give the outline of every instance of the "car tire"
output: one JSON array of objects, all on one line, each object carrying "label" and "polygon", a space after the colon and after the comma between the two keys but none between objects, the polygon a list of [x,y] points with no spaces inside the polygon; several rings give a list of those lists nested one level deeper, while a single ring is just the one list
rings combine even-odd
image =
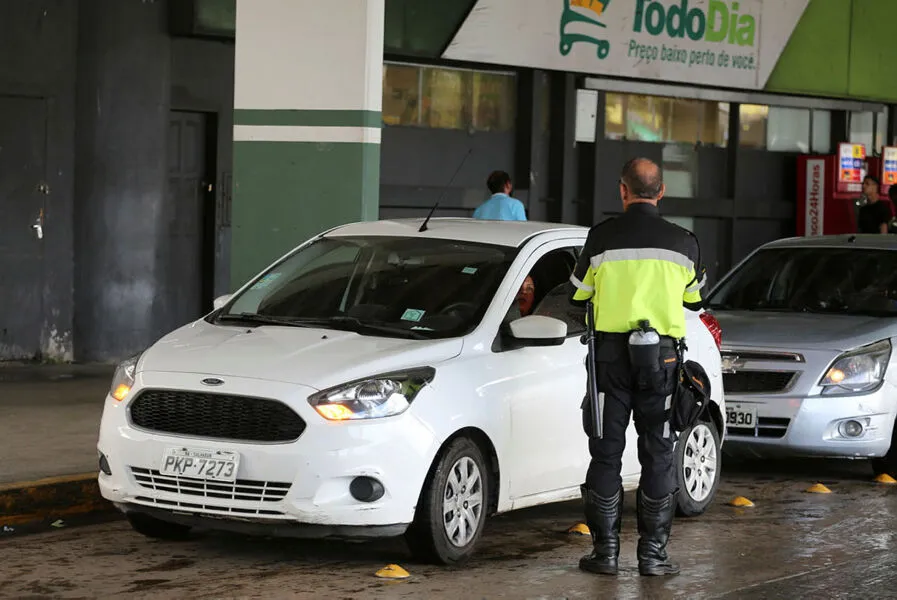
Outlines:
[{"label": "car tire", "polygon": [[719,484],[722,458],[720,437],[715,425],[710,422],[700,421],[680,434],[674,451],[676,472],[679,491],[677,501],[677,515],[684,517],[692,517],[702,515],[712,502],[716,494]]},{"label": "car tire", "polygon": [[415,559],[425,562],[446,565],[462,564],[471,556],[484,528],[490,495],[490,474],[481,449],[468,437],[459,437],[451,442],[443,451],[426,479],[416,511],[414,520],[405,537]]},{"label": "car tire", "polygon": [[149,538],[173,541],[180,541],[188,538],[191,527],[161,520],[142,513],[128,513],[126,516],[129,523],[135,531]]}]

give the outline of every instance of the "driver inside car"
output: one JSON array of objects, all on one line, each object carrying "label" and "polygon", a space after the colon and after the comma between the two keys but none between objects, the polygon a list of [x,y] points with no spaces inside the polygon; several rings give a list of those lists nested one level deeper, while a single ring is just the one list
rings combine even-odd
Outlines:
[{"label": "driver inside car", "polygon": [[504,324],[508,324],[515,320],[532,314],[535,302],[535,285],[533,277],[528,275],[519,289],[514,301],[509,308],[504,319]]},{"label": "driver inside car", "polygon": [[529,316],[532,312],[534,307],[535,291],[535,286],[533,278],[531,276],[527,276],[518,292],[515,301],[520,311],[520,317]]}]

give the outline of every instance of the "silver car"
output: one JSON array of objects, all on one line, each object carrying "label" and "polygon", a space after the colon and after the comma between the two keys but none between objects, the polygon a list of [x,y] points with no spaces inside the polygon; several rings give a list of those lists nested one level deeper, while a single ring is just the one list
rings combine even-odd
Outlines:
[{"label": "silver car", "polygon": [[897,475],[897,444],[894,437],[897,402],[897,359],[891,349],[897,339],[897,235],[845,235],[785,239],[762,245],[726,275],[708,295],[708,305],[722,326],[722,361],[727,414],[727,451],[763,457],[785,454],[853,458],[872,458],[875,471]]}]

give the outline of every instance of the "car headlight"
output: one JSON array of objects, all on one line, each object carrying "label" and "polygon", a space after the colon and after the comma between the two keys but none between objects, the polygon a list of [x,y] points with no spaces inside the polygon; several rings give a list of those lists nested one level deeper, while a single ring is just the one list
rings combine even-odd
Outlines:
[{"label": "car headlight", "polygon": [[434,379],[435,369],[427,367],[381,375],[355,381],[316,393],[308,398],[309,403],[326,419],[336,421],[379,418],[398,415],[406,410],[422,388]]},{"label": "car headlight", "polygon": [[823,387],[822,394],[839,394],[864,392],[876,388],[883,380],[891,352],[891,346],[890,341],[886,339],[844,354],[837,359],[819,383]]},{"label": "car headlight", "polygon": [[136,368],[140,355],[136,355],[121,362],[117,367],[113,376],[112,384],[110,390],[110,394],[118,401],[123,401],[129,394],[134,384]]}]

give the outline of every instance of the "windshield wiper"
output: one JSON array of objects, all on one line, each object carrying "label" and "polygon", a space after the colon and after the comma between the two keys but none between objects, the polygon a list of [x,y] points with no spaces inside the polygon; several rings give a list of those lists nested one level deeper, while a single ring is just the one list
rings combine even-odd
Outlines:
[{"label": "windshield wiper", "polygon": [[277,325],[296,327],[307,327],[308,325],[302,322],[292,318],[261,315],[253,313],[244,312],[237,314],[230,314],[220,315],[217,320],[220,322],[241,322],[254,324]]},{"label": "windshield wiper", "polygon": [[363,321],[356,317],[342,316],[331,317],[320,319],[321,323],[333,326],[337,328],[344,328],[361,334],[364,331],[390,334],[413,339],[429,339],[428,336],[416,331],[390,325]]}]

